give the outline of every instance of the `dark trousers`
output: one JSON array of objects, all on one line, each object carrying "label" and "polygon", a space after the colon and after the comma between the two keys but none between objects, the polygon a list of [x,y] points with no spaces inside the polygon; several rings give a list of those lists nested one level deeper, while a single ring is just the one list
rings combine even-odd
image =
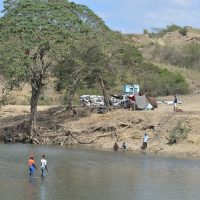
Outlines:
[{"label": "dark trousers", "polygon": [[143,142],[143,147],[141,147],[145,150],[147,147],[147,142]]}]

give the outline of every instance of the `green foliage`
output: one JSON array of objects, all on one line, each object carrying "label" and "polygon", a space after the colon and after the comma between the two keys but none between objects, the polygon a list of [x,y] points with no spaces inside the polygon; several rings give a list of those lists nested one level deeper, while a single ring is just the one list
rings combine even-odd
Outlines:
[{"label": "green foliage", "polygon": [[169,71],[166,69],[162,69],[152,64],[148,63],[142,63],[135,71],[138,75],[137,79],[136,79],[139,84],[140,84],[142,92],[149,95],[158,96],[166,95],[183,94],[187,94],[188,92],[188,85],[183,76],[179,73],[173,73]]},{"label": "green foliage", "polygon": [[143,34],[149,34],[148,30],[146,29],[144,29],[143,32]]},{"label": "green foliage", "polygon": [[188,31],[186,27],[184,27],[180,29],[179,32],[181,35],[186,36]]},{"label": "green foliage", "polygon": [[185,139],[186,138],[188,133],[191,130],[187,129],[184,125],[182,125],[180,121],[179,121],[175,127],[173,129],[169,136],[169,142],[167,143],[171,144],[174,144],[180,141]]},{"label": "green foliage", "polygon": [[51,104],[53,101],[52,97],[49,97],[41,95],[39,98],[38,103],[40,105],[51,105]]},{"label": "green foliage", "polygon": [[12,87],[19,86],[21,82],[28,82],[35,87],[38,85],[32,79],[38,79],[42,76],[43,80],[49,76],[49,72],[51,72],[52,67],[55,67],[56,63],[68,55],[69,51],[69,45],[75,41],[81,39],[81,37],[91,31],[96,30],[94,31],[108,30],[101,19],[100,19],[90,10],[86,7],[81,5],[77,5],[64,0],[54,1],[45,1],[41,0],[33,1],[29,0],[13,1],[8,0],[4,2],[5,12],[4,10],[4,15],[0,20],[0,64],[2,66],[2,72],[6,78],[8,84]]},{"label": "green foliage", "polygon": [[96,16],[92,11],[85,6],[76,4],[65,0],[19,0],[15,1],[11,0],[4,0],[4,16],[0,18],[0,61],[1,71],[5,78],[8,88],[12,90],[15,87],[20,87],[22,83],[29,83],[32,89],[30,123],[31,131],[31,136],[34,136],[38,101],[43,87],[47,84],[47,80],[54,75],[53,72],[57,66],[71,54],[71,47],[76,41],[80,41],[90,32],[94,32],[96,33],[109,30],[101,19]]},{"label": "green foliage", "polygon": [[112,55],[112,59],[116,60],[117,63],[118,61],[118,65],[128,66],[132,65],[132,66],[142,62],[143,58],[140,51],[135,47],[129,44],[124,44],[120,46],[119,46],[117,50],[116,48],[116,52],[115,50]]},{"label": "green foliage", "polygon": [[166,29],[164,30],[167,32],[172,32],[180,29],[181,27],[172,23],[171,25],[167,25]]},{"label": "green foliage", "polygon": [[126,69],[133,67],[137,64],[142,62],[143,58],[141,54],[137,48],[132,45],[126,43],[120,33],[108,31],[104,31],[99,34],[97,32],[94,37],[93,33],[88,33],[88,35],[84,40],[75,43],[71,46],[72,50],[72,54],[65,59],[59,66],[56,70],[56,76],[58,77],[58,81],[57,88],[62,89],[64,88],[70,91],[74,91],[80,88],[99,88],[99,86],[103,87],[104,93],[109,90],[113,89],[120,78],[127,73]]},{"label": "green foliage", "polygon": [[163,37],[166,33],[171,32],[172,32],[183,29],[184,28],[182,28],[179,26],[172,23],[171,25],[167,25],[167,27],[163,29],[159,29],[159,28],[154,30],[157,30],[154,32],[149,33],[149,36],[152,37]]}]

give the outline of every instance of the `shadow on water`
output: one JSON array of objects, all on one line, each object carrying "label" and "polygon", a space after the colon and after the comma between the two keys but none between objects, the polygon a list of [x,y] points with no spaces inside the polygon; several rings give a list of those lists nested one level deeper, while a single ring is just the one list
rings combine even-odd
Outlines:
[{"label": "shadow on water", "polygon": [[31,176],[33,177],[29,177],[29,181],[27,183],[27,199],[30,200],[35,200],[36,198],[36,196],[38,196],[40,200],[46,200],[48,199],[46,190],[45,181],[45,177],[37,177]]}]

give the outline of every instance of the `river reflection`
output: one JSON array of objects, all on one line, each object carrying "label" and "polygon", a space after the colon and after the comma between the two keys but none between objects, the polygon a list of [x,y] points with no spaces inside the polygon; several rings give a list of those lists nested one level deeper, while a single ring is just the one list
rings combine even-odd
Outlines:
[{"label": "river reflection", "polygon": [[[100,152],[94,151],[87,151],[71,149],[66,149],[58,147],[50,147],[26,145],[6,145],[0,144],[0,192],[2,200],[60,200],[64,199],[75,200],[119,200],[123,199],[128,200],[167,200],[171,199],[176,200],[195,200],[199,199],[200,193],[199,187],[200,183],[200,165],[198,160],[192,160],[169,158],[162,158],[154,156],[129,154],[125,153]],[[38,169],[32,178],[28,174],[27,159],[32,152],[35,156],[35,160],[38,165]],[[45,178],[40,177],[39,163],[42,154],[46,154],[48,162],[49,171]]]}]

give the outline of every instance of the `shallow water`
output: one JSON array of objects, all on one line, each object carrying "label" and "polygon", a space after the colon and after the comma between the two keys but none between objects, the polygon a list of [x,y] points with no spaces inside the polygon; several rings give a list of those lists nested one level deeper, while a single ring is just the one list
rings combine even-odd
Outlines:
[{"label": "shallow water", "polygon": [[[5,200],[60,200],[64,199],[73,200],[145,200],[167,200],[171,199],[176,200],[199,200],[200,196],[200,162],[197,160],[192,160],[169,158],[162,158],[154,156],[142,155],[136,155],[125,153],[102,152],[94,151],[89,151],[73,149],[67,149],[59,147],[51,147],[24,145],[6,145],[0,144],[0,199]],[[41,178],[39,168],[31,179],[28,174],[27,164],[27,160],[30,154],[34,154],[38,165],[42,154],[46,154],[48,163],[49,171],[47,175],[44,179]]]}]

